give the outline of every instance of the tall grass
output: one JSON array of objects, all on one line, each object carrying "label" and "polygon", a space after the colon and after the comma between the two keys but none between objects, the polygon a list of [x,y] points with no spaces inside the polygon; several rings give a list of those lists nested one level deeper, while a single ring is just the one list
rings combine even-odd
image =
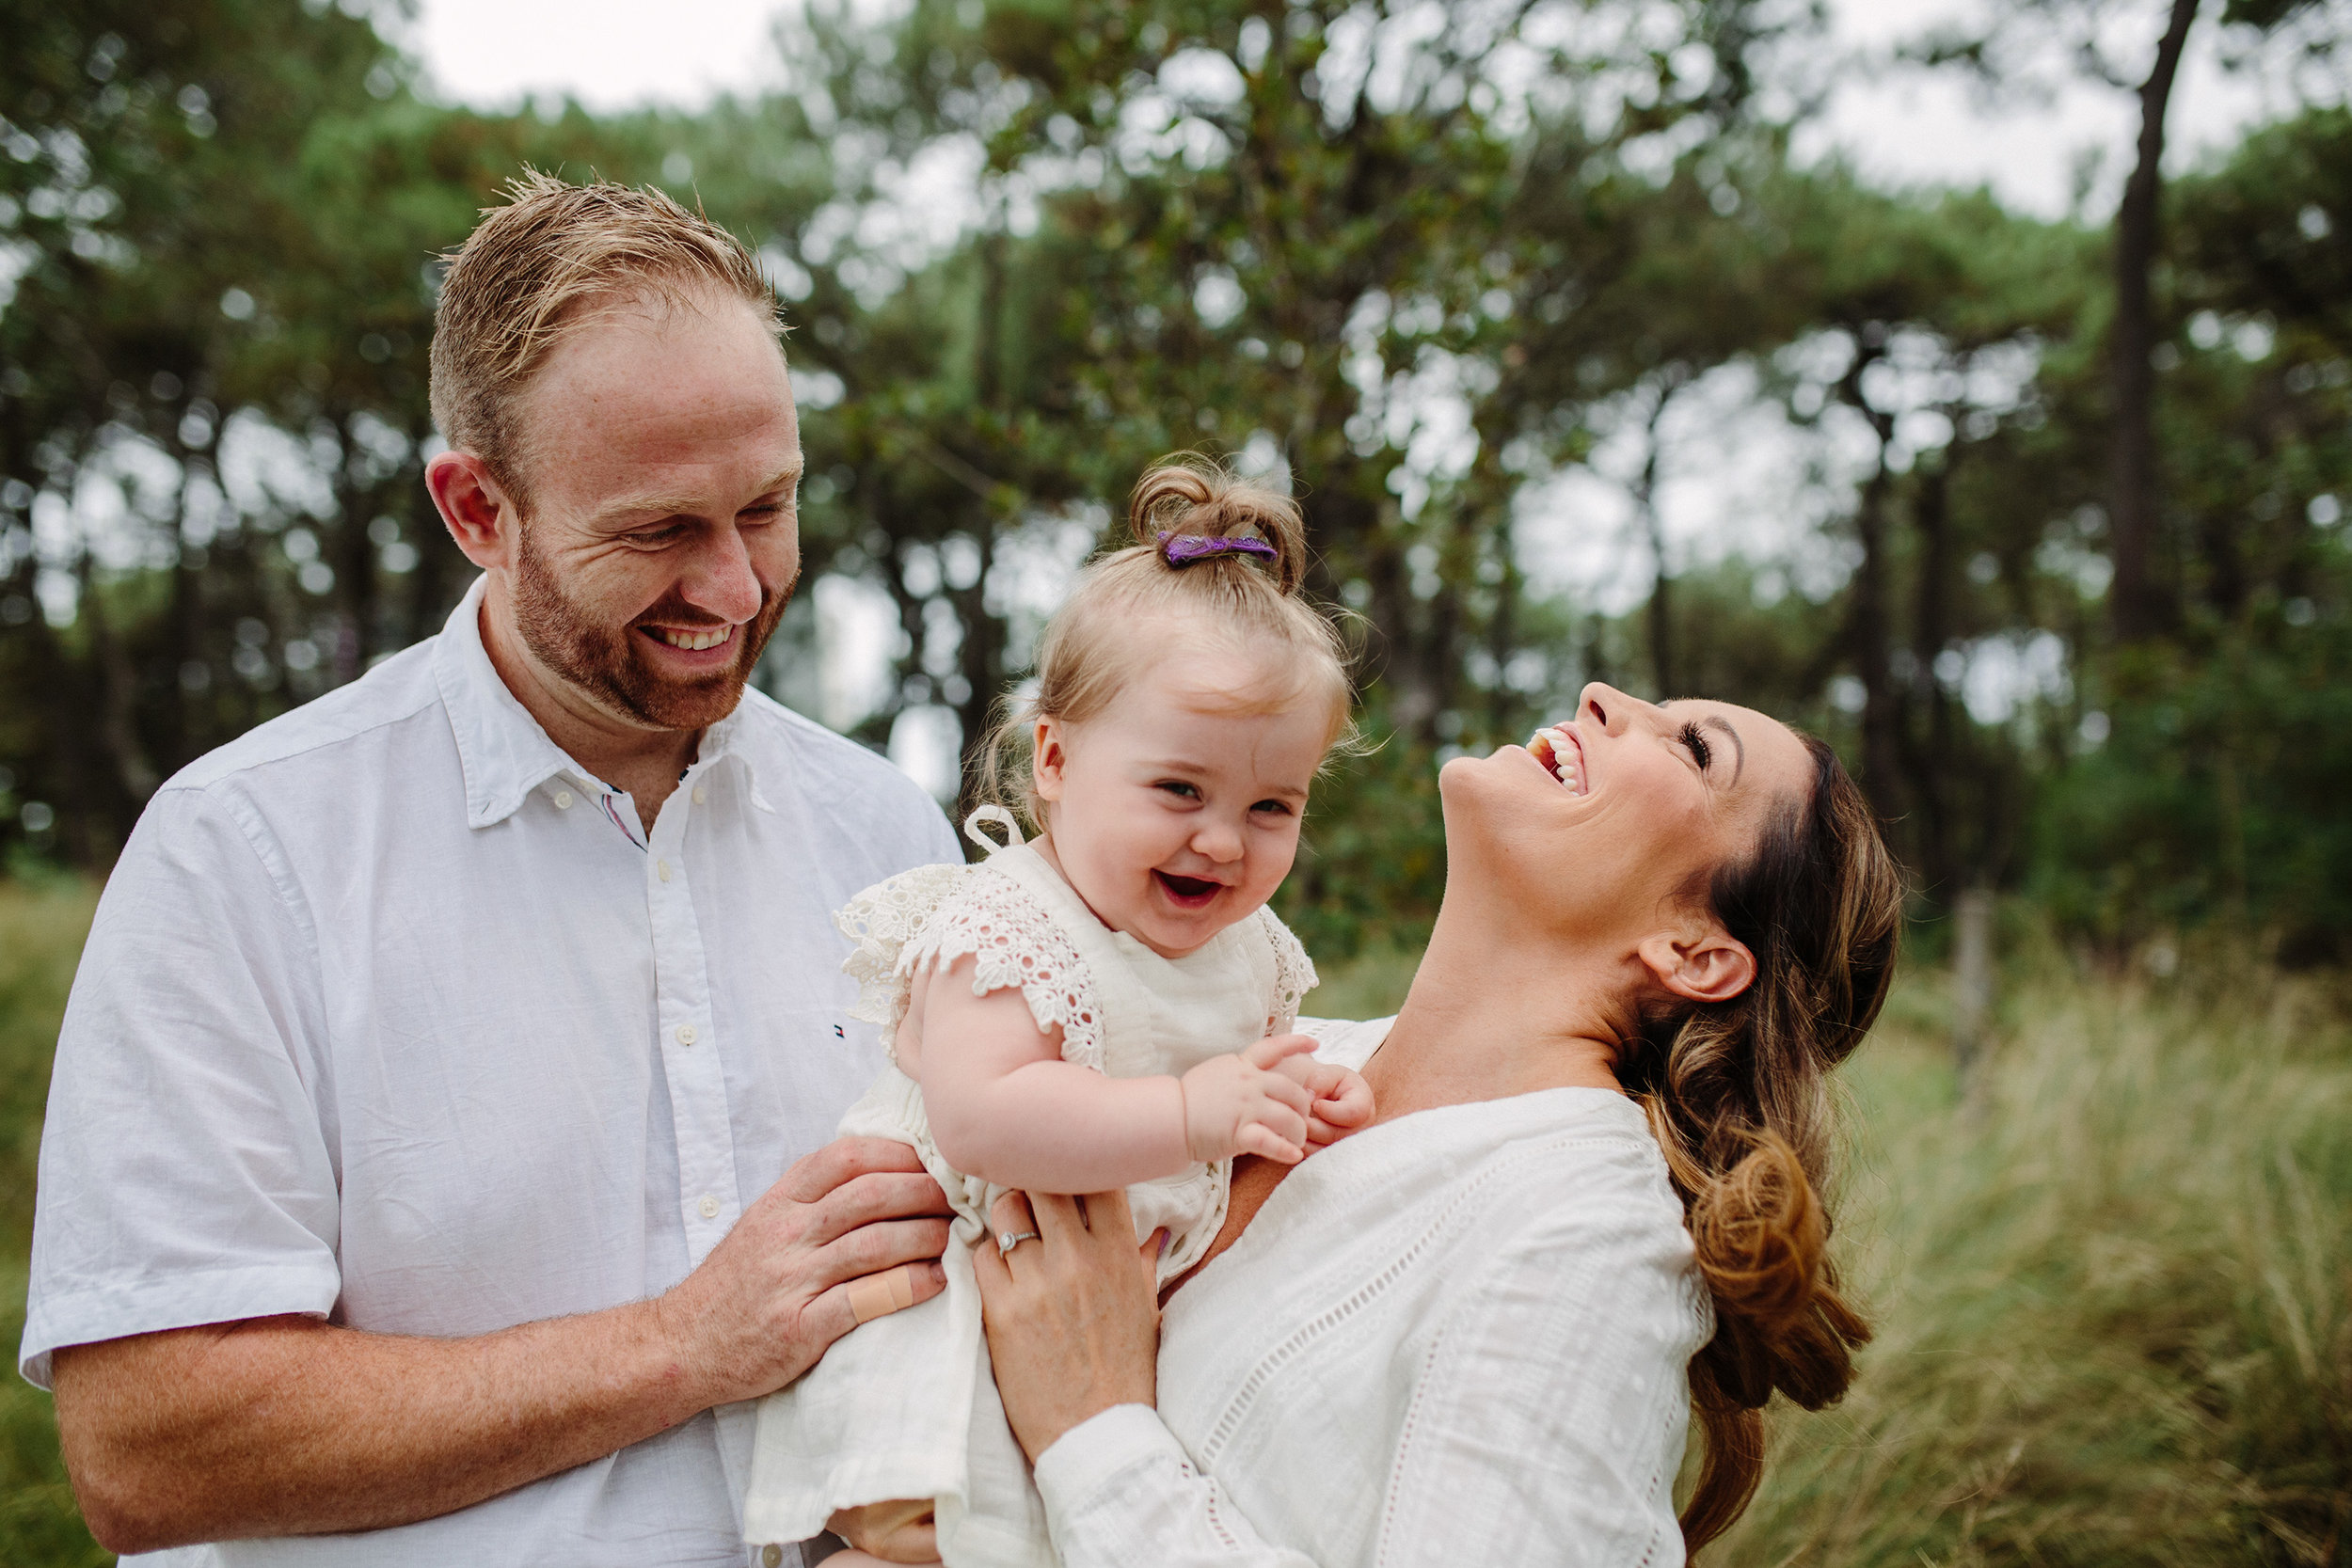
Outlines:
[{"label": "tall grass", "polygon": [[[1930,972],[1905,981],[1878,1034],[1846,1072],[1853,1148],[1840,1207],[1840,1250],[1880,1325],[1851,1398],[1831,1413],[1775,1417],[1772,1464],[1755,1507],[1708,1560],[1730,1568],[1821,1568],[2276,1564],[2282,1568],[2352,1568],[2352,1029],[2342,994],[2258,977],[2165,988],[2082,975],[2055,961],[2011,982],[2001,1032],[1971,1101],[1957,1094],[1946,1051],[1940,977]],[[20,1328],[35,1157],[51,1047],[93,899],[80,883],[0,883],[0,1333],[12,1350]],[[0,1380],[0,1564],[75,1568],[109,1560],[82,1529],[58,1462],[48,1399],[10,1376]],[[1393,1011],[1411,970],[1409,955],[1387,954],[1334,972],[1310,1008],[1344,1017]]]},{"label": "tall grass", "polygon": [[95,889],[75,880],[0,882],[0,1338],[8,1359],[0,1379],[0,1562],[23,1568],[72,1568],[113,1561],[85,1530],[66,1481],[49,1398],[14,1375],[14,1358],[22,1329],[39,1138],[54,1046],[72,974],[94,908]]},{"label": "tall grass", "polygon": [[1911,985],[1850,1071],[1855,1164],[1842,1212],[1844,1253],[1881,1325],[1851,1396],[1834,1412],[1778,1418],[1765,1491],[1709,1561],[1725,1564],[2352,1565],[2352,1037],[2339,993],[2241,977],[2204,992],[2082,978],[2054,968],[2020,987],[1991,1065],[1965,1103],[1955,1092],[1933,985]]}]

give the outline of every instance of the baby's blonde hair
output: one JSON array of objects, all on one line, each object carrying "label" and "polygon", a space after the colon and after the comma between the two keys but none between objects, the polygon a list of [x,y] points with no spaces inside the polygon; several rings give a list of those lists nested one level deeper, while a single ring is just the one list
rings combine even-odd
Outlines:
[{"label": "baby's blonde hair", "polygon": [[[1352,750],[1355,737],[1347,649],[1331,617],[1301,594],[1308,560],[1303,516],[1292,498],[1236,476],[1212,458],[1187,451],[1164,459],[1138,480],[1128,516],[1136,543],[1096,558],[1043,631],[1036,657],[1036,694],[1024,704],[1006,698],[978,759],[980,800],[1019,807],[1036,830],[1045,828],[1029,758],[1034,724],[1043,718],[1078,725],[1102,713],[1143,669],[1186,651],[1152,633],[1176,617],[1208,624],[1225,647],[1237,652],[1277,646],[1289,661],[1295,680],[1274,704],[1322,703],[1328,715],[1325,752]],[[1273,553],[1215,553],[1184,560],[1182,539],[1258,539]]]}]

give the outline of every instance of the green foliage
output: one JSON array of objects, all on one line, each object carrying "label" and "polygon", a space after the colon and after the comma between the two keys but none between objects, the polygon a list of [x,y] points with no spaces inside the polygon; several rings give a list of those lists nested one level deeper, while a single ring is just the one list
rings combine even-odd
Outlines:
[{"label": "green foliage", "polygon": [[[1565,41],[1518,11],[1426,38],[1338,0],[1264,10],[1244,0],[925,0],[887,18],[841,4],[799,11],[777,91],[696,112],[484,114],[418,100],[410,64],[343,10],[284,0],[0,8],[0,267],[16,269],[0,332],[0,838],[70,864],[104,865],[156,782],[201,752],[435,629],[469,577],[420,485],[435,262],[523,164],[645,182],[696,199],[767,256],[785,292],[805,424],[804,569],[886,594],[898,625],[886,693],[849,728],[878,744],[907,709],[946,708],[969,745],[1027,658],[1038,559],[1117,531],[1125,489],[1153,457],[1206,446],[1292,482],[1320,558],[1311,586],[1357,611],[1370,727],[1383,750],[1331,780],[1284,910],[1336,952],[1422,927],[1442,888],[1428,772],[1453,748],[1515,738],[1597,677],[1655,697],[1703,691],[1763,707],[1829,735],[1855,766],[1932,911],[1968,881],[2036,890],[2075,932],[2117,947],[2218,919],[2309,958],[2344,951],[2345,792],[2326,787],[2352,598],[2336,523],[2352,490],[2352,113],[2314,106],[2258,129],[2169,190],[2156,283],[2160,517],[2149,546],[2156,644],[2117,650],[2108,626],[2111,239],[2101,227],[2013,214],[1985,192],[1884,192],[1835,165],[1795,166],[1782,64],[1812,40],[1805,10],[1756,0],[1597,6]],[[1785,549],[1677,559],[1657,503],[1672,418],[1729,376],[1781,418],[1820,471]],[[1622,617],[1534,592],[1525,569],[1528,499],[1629,435],[1647,447],[1625,551],[1653,574],[1645,601]],[[976,168],[971,221],[918,243],[891,199],[915,164],[942,156]],[[817,617],[798,609],[762,678],[814,701]],[[2310,6],[2233,11],[2325,45]]]},{"label": "green foliage", "polygon": [[13,1348],[21,1338],[38,1148],[51,1057],[72,972],[94,904],[95,889],[79,880],[56,879],[31,883],[0,881],[0,1340],[10,1346],[10,1370],[0,1381],[0,1560],[28,1568],[77,1568],[112,1561],[81,1526],[58,1455],[50,1399],[13,1374]]}]

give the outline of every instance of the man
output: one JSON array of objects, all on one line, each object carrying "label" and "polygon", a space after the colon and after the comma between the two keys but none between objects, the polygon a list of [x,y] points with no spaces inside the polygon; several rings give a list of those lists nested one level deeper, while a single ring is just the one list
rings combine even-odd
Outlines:
[{"label": "man", "polygon": [[771,297],[740,244],[658,195],[531,177],[475,230],[445,279],[432,356],[434,413],[450,444],[425,476],[452,536],[485,574],[437,638],[189,767],[152,800],[106,889],[67,1012],[44,1134],[24,1373],[53,1384],[69,1471],[98,1539],[177,1568],[238,1564],[776,1564],[741,1544],[735,1513],[754,1399],[793,1379],[855,1321],[849,1285],[868,1276],[935,1294],[946,1209],[908,1151],[878,1143],[820,1144],[878,1064],[839,1025],[850,992],[828,914],[864,884],[956,854],[937,807],[872,755],[744,689],[795,583],[801,445]]}]

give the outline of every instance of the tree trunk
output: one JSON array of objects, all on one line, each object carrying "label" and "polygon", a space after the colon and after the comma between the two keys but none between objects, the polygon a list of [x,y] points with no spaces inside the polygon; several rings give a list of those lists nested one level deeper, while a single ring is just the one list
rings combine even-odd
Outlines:
[{"label": "tree trunk", "polygon": [[1905,815],[1900,750],[1902,699],[1894,683],[1891,656],[1892,618],[1887,511],[1894,478],[1885,461],[1894,423],[1892,416],[1871,407],[1862,388],[1867,369],[1883,356],[1884,333],[1875,323],[1857,329],[1855,359],[1838,384],[1838,395],[1868,422],[1878,441],[1876,467],[1859,494],[1854,523],[1861,557],[1854,573],[1847,634],[1849,657],[1866,695],[1861,718],[1863,785],[1882,819],[1897,820]]},{"label": "tree trunk", "polygon": [[2152,277],[2159,242],[2159,207],[2166,116],[2180,60],[2201,0],[2174,0],[2151,73],[2138,90],[2142,109],[2136,166],[2127,183],[2116,217],[2114,256],[2116,301],[2111,346],[2112,418],[2110,525],[2113,566],[2112,613],[2117,640],[2127,642],[2153,636],[2165,619],[2154,586],[2152,558],[2159,500],[2154,460]]},{"label": "tree trunk", "polygon": [[1917,669],[1917,689],[1927,712],[1925,745],[1909,749],[1909,786],[1921,816],[1916,832],[1920,867],[1929,887],[1943,892],[1955,872],[1950,805],[1951,785],[1962,766],[1953,732],[1950,700],[1935,672],[1935,662],[1950,638],[1950,581],[1953,566],[1949,532],[1949,492],[1956,443],[1922,477],[1914,515],[1917,542],[1916,584],[1912,647]]},{"label": "tree trunk", "polygon": [[1672,579],[1663,531],[1655,496],[1660,461],[1660,426],[1674,389],[1661,388],[1646,420],[1645,463],[1634,490],[1636,514],[1653,560],[1654,582],[1646,612],[1646,626],[1656,701],[1665,702],[1677,695],[1673,653]]}]

